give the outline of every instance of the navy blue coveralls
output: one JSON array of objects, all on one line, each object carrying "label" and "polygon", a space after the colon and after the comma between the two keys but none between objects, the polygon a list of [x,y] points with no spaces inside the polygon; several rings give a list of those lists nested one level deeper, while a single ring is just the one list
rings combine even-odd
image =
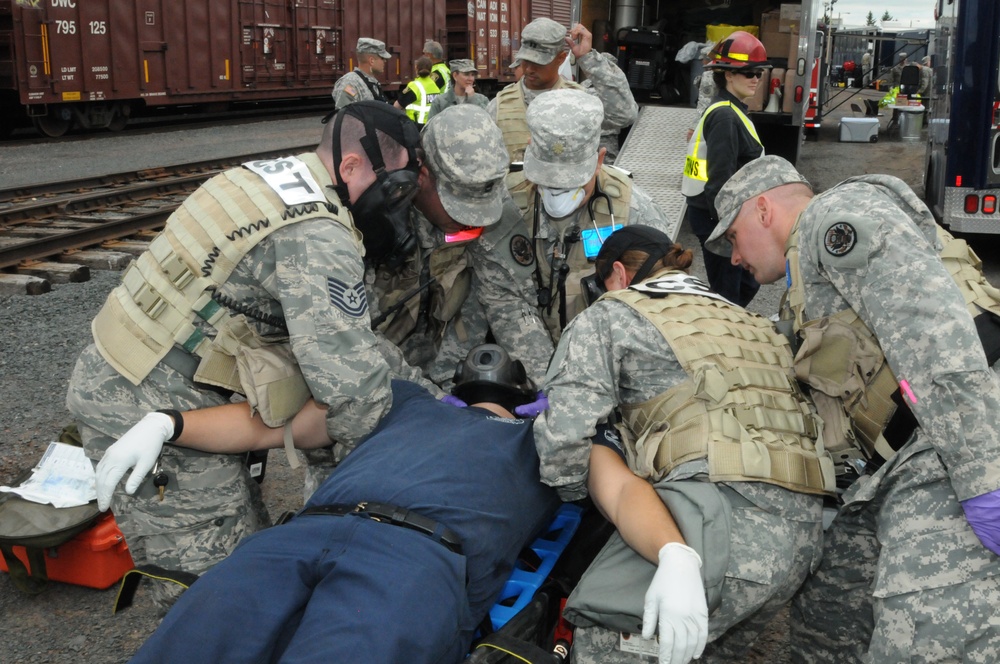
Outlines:
[{"label": "navy blue coveralls", "polygon": [[386,662],[460,662],[468,651],[475,630],[498,597],[521,549],[550,521],[559,502],[552,490],[540,483],[531,420],[504,419],[485,410],[444,405],[416,384],[393,380],[393,407],[373,433],[347,457],[311,498],[307,506],[375,501],[405,507],[448,527],[462,538],[463,556],[421,532],[355,515],[298,515],[289,522],[252,535],[186,591],[132,662]]}]

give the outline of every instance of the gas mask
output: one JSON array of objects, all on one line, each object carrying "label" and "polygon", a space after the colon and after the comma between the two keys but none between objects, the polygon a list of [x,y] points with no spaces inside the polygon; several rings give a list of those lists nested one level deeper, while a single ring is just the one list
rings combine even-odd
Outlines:
[{"label": "gas mask", "polygon": [[[416,249],[417,241],[410,219],[409,206],[418,189],[419,161],[417,150],[419,143],[419,133],[416,127],[403,112],[382,102],[366,101],[349,105],[337,113],[333,136],[333,154],[336,182],[334,189],[351,213],[355,227],[362,233],[366,254],[366,261],[372,264],[385,263],[391,268],[398,266]],[[376,176],[375,180],[353,203],[349,202],[348,189],[338,170],[343,156],[340,143],[341,125],[346,114],[364,122],[365,133],[360,142]],[[387,171],[375,130],[381,131],[407,150],[409,158],[405,168]]]},{"label": "gas mask", "polygon": [[470,350],[465,360],[458,362],[454,376],[453,395],[470,404],[484,401],[497,403],[511,411],[517,406],[532,402],[536,399],[537,389],[534,383],[527,375],[522,361],[513,359],[501,346],[494,344],[481,344]]},{"label": "gas mask", "polygon": [[560,219],[567,217],[581,207],[585,200],[586,196],[583,186],[571,189],[560,189],[538,186],[542,204],[549,218]]}]

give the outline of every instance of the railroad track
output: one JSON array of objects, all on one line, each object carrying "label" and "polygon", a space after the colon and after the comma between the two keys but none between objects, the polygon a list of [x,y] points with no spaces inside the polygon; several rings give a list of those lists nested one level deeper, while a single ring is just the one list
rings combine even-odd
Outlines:
[{"label": "railroad track", "polygon": [[25,292],[46,292],[51,287],[37,282],[87,281],[90,268],[119,269],[144,249],[146,243],[190,193],[211,176],[247,161],[300,153],[313,149],[314,144],[267,152],[262,152],[172,166],[0,190],[0,283],[8,284],[4,292],[17,292],[23,284]]}]

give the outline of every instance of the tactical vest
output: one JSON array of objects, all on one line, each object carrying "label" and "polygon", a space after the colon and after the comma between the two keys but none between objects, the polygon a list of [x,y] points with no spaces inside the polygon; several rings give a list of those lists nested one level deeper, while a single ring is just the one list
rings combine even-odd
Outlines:
[{"label": "tactical vest", "polygon": [[[399,310],[388,317],[378,328],[394,345],[399,346],[415,331],[425,328],[437,346],[440,342],[449,323],[453,321],[470,293],[472,271],[466,251],[468,242],[441,245],[433,249],[425,258],[418,257],[416,263],[396,271],[380,270],[376,275],[375,289],[379,294],[379,305],[383,312],[398,306]],[[433,278],[431,285],[423,291],[419,291],[420,285]],[[464,340],[462,330],[458,330],[459,338]]]},{"label": "tactical vest", "polygon": [[[524,92],[520,82],[516,82],[502,89],[497,95],[496,122],[502,132],[511,163],[523,160],[524,151],[530,140],[530,133],[526,120],[527,103],[525,101]],[[552,90],[565,88],[574,89],[583,89],[581,85],[559,77]]]},{"label": "tactical vest", "polygon": [[439,86],[441,92],[445,92],[452,87],[451,77],[451,73],[448,67],[445,63],[442,62],[432,65],[432,72],[436,72],[440,76],[444,86]]},{"label": "tactical vest", "polygon": [[[172,214],[162,232],[149,244],[149,249],[126,269],[121,284],[113,290],[91,325],[96,348],[110,365],[137,386],[172,349],[202,358],[196,380],[247,394],[248,388],[241,383],[235,355],[243,347],[265,346],[274,339],[260,339],[242,316],[232,317],[212,296],[251,249],[279,228],[311,219],[329,220],[351,229],[359,256],[364,249],[346,208],[328,201],[325,193],[332,180],[316,155],[311,153],[276,160],[249,162],[240,169],[231,169],[208,180]],[[199,318],[217,331],[216,338],[209,338],[195,323]],[[296,368],[273,367],[287,378],[298,373]],[[294,360],[289,350],[277,362]],[[243,367],[251,372],[260,366]],[[249,358],[251,365],[261,358]]]},{"label": "tactical vest", "polygon": [[407,88],[415,93],[417,98],[411,103],[407,105],[405,110],[408,117],[415,122],[423,126],[427,121],[427,117],[434,99],[441,92],[430,77],[422,77],[413,80],[408,83]]},{"label": "tactical vest", "polygon": [[[851,308],[821,319],[805,320],[799,245],[799,225],[797,221],[788,241],[786,255],[790,283],[782,307],[782,318],[793,321],[793,329],[802,340],[795,356],[795,371],[798,378],[812,388],[812,398],[825,424],[824,444],[836,458],[848,458],[861,453],[868,459],[875,455],[888,460],[909,436],[896,436],[890,441],[884,436],[902,402],[898,396],[899,384],[887,362],[877,338]],[[941,259],[958,286],[973,317],[984,315],[1000,316],[1000,291],[986,281],[981,270],[981,262],[965,241],[956,239],[934,222],[929,213],[914,206],[920,202],[906,199],[913,193],[894,191],[881,176],[861,176],[848,181],[864,181],[881,187],[914,222],[931,243],[937,237],[942,244]]]},{"label": "tactical vest", "polygon": [[707,145],[703,138],[703,127],[705,120],[712,111],[718,108],[726,106],[730,107],[742,122],[749,133],[757,142],[763,146],[752,122],[738,106],[728,101],[720,101],[709,106],[701,117],[689,142],[683,174],[681,191],[683,195],[690,197],[696,196],[702,193],[707,182],[708,175],[707,160]]},{"label": "tactical vest", "polygon": [[[603,198],[594,199],[594,219],[590,219],[589,205],[564,219],[549,221],[559,238],[572,224],[578,224],[581,229],[599,229],[602,237],[607,237],[612,231],[612,224],[625,226],[629,224],[630,207],[633,185],[629,172],[613,166],[603,166],[599,178],[600,189],[612,200],[612,210],[608,210]],[[550,289],[553,303],[551,307],[543,307],[540,312],[554,343],[558,342],[562,331],[559,312],[559,297],[555,287],[551,282],[551,263],[545,247],[538,248],[539,238],[533,237],[536,206],[541,205],[537,195],[537,188],[531,185],[525,188],[518,179],[525,181],[521,172],[509,174],[507,181],[520,194],[514,197],[520,208],[521,201],[525,201],[525,218],[532,229],[532,240],[536,245],[536,256],[541,276],[538,287]],[[565,279],[566,323],[587,307],[580,283],[581,278],[588,276],[594,272],[594,262],[586,257],[582,242],[567,243],[568,255],[564,257],[570,270]]]},{"label": "tactical vest", "polygon": [[806,494],[835,494],[834,463],[818,437],[823,425],[792,375],[792,356],[786,339],[774,330],[769,320],[749,313],[717,295],[696,278],[677,271],[663,270],[642,283],[602,296],[624,303],[655,325],[667,342],[689,378],[644,403],[620,406],[626,431],[625,446],[629,466],[637,475],[657,482],[681,463],[706,458],[711,481],[765,482]]}]

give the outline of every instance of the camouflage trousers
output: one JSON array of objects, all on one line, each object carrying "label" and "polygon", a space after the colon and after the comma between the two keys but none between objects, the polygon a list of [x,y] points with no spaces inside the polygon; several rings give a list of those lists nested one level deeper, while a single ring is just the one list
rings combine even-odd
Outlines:
[{"label": "camouflage trousers", "polygon": [[[959,662],[980,663],[1000,661],[1000,560],[980,543],[968,523],[935,450],[925,449],[894,465],[888,464],[872,477],[863,477],[846,494],[847,501],[826,534],[823,561],[793,600],[791,618],[792,662],[829,663]],[[877,489],[867,502],[851,502],[855,495],[869,493],[875,485]]]},{"label": "camouflage trousers", "polygon": [[[125,475],[112,499],[111,507],[136,565],[151,565],[201,574],[228,555],[243,537],[271,524],[258,484],[250,476],[245,464],[245,456],[210,454],[165,444],[158,464],[168,479],[162,502],[149,474],[132,497],[124,492]],[[169,367],[158,365],[146,380],[136,387],[110,368],[92,345],[83,351],[71,378],[66,406],[78,421],[84,450],[95,463],[102,457],[106,449],[149,411],[167,407],[186,410],[226,403],[225,399],[214,393],[203,395],[189,388],[191,384]],[[164,592],[152,591],[153,598],[162,606],[171,601],[165,585]]]},{"label": "camouflage trousers", "polygon": [[[733,506],[730,559],[723,586],[721,603],[709,618],[709,643],[699,663],[741,661],[764,628],[786,604],[816,564],[822,547],[822,523],[792,521],[751,506]],[[632,664],[656,660],[646,656],[620,651],[620,633],[598,626],[575,628],[571,661],[577,664]]]}]

